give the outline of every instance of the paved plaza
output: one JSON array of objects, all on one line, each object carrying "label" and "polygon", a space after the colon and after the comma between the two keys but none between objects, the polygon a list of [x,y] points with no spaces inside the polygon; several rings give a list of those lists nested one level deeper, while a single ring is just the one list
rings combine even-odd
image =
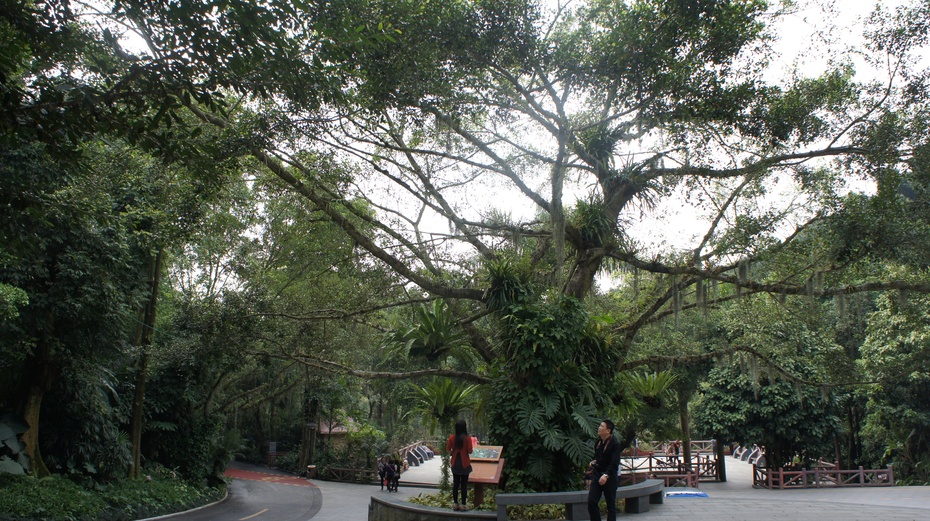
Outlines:
[{"label": "paved plaza", "polygon": [[[689,497],[667,498],[664,503],[643,514],[619,514],[618,518],[643,521],[656,520],[708,521],[754,520],[761,519],[801,521],[862,521],[866,520],[913,521],[930,521],[930,487],[892,487],[786,490],[753,489],[751,485],[752,469],[750,464],[727,457],[728,483],[700,483],[700,489],[708,494],[707,498]],[[366,520],[371,496],[376,495],[399,498],[414,496],[420,493],[434,493],[435,489],[411,486],[411,482],[437,483],[439,474],[438,457],[419,467],[415,467],[404,473],[398,493],[381,492],[377,485],[354,485],[313,480],[321,488],[323,498],[321,511],[312,518],[316,521]]]}]

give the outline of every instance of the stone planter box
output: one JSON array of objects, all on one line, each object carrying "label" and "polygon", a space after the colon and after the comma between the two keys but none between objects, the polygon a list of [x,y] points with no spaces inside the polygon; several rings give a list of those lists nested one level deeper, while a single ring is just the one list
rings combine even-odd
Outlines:
[{"label": "stone planter box", "polygon": [[496,520],[496,513],[485,511],[472,511],[460,512],[449,509],[442,509],[435,507],[417,505],[402,500],[388,497],[384,498],[372,495],[369,510],[368,521],[461,521]]}]

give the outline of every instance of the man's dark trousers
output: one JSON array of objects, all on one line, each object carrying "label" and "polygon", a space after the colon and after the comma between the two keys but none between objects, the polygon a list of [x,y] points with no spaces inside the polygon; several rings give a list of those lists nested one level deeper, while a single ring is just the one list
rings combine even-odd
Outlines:
[{"label": "man's dark trousers", "polygon": [[604,486],[602,486],[598,483],[599,478],[592,481],[589,491],[588,500],[588,508],[590,520],[595,521],[600,521],[600,511],[598,505],[603,492],[607,505],[607,521],[616,521],[616,497],[618,482],[618,476],[609,476]]}]

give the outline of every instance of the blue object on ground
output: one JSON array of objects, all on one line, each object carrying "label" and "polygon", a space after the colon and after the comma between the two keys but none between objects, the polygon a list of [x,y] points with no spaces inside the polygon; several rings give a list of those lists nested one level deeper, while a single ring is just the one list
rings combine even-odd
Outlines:
[{"label": "blue object on ground", "polygon": [[702,491],[696,489],[690,488],[683,489],[666,489],[666,497],[670,498],[681,497],[708,497],[708,494]]}]

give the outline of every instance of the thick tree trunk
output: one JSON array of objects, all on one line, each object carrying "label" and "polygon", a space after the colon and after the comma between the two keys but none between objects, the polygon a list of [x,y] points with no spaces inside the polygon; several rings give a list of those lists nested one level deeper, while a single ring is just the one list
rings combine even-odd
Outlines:
[{"label": "thick tree trunk", "polygon": [[[600,267],[605,254],[602,245],[594,247],[584,247],[579,230],[567,230],[567,236],[575,248],[579,249],[572,271],[569,275],[565,293],[570,296],[580,299],[584,298],[592,288],[595,277]],[[607,176],[601,179],[601,185],[604,195],[604,204],[603,209],[608,220],[617,224],[621,213],[629,202],[633,199],[639,189],[636,184],[626,180],[619,180],[614,176]],[[613,232],[619,236],[619,229]],[[558,231],[553,227],[554,235]]]},{"label": "thick tree trunk", "polygon": [[31,469],[35,476],[40,477],[45,477],[50,476],[50,472],[45,465],[41,453],[39,442],[39,424],[41,405],[45,390],[42,385],[31,385],[24,406],[22,415],[29,428],[22,436],[22,440],[25,445],[25,451],[30,460]]},{"label": "thick tree trunk", "polygon": [[[589,243],[585,248],[580,231],[576,229],[571,229],[566,232],[569,240],[578,251],[566,287],[565,294],[582,300],[589,293],[605,255],[603,244],[592,247]],[[612,175],[601,180],[605,201],[603,209],[608,220],[616,224],[621,213],[629,201],[635,196],[637,189],[635,185],[628,181],[618,182]],[[613,232],[619,236],[620,232],[616,228]]]},{"label": "thick tree trunk", "polygon": [[565,289],[565,294],[581,300],[588,294],[593,286],[594,279],[600,267],[604,255],[591,250],[583,250],[577,255]]},{"label": "thick tree trunk", "polygon": [[159,249],[155,256],[148,258],[149,298],[142,312],[142,319],[137,326],[135,338],[135,344],[139,352],[136,367],[135,391],[132,408],[130,427],[132,460],[129,471],[129,478],[138,480],[141,476],[141,444],[145,389],[147,380],[147,366],[149,358],[149,348],[152,342],[157,311],[157,304],[161,270],[163,261],[163,250]]},{"label": "thick tree trunk", "polygon": [[42,402],[45,394],[51,387],[58,374],[57,366],[47,358],[48,350],[45,344],[40,343],[37,347],[32,358],[26,365],[27,369],[25,379],[23,383],[25,388],[22,395],[18,411],[30,428],[22,435],[22,440],[25,446],[25,453],[29,458],[32,473],[38,477],[47,477],[51,474],[44,462],[40,448],[40,419]]}]

